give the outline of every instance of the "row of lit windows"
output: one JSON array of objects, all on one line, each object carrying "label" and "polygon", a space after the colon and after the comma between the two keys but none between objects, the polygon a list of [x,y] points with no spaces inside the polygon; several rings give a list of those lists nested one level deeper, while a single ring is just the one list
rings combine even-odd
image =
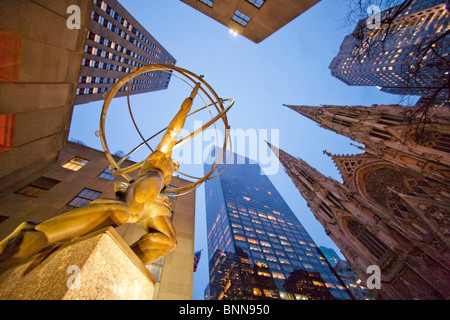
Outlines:
[{"label": "row of lit windows", "polygon": [[[79,83],[84,83],[89,84],[93,83],[100,84],[112,84],[116,83],[117,79],[115,78],[98,77],[84,76],[80,76],[79,79]],[[137,79],[133,79],[131,84],[159,84],[162,82],[158,80]]]},{"label": "row of lit windows", "polygon": [[[122,17],[110,7],[102,0],[94,0],[94,4],[101,8],[105,12],[118,22],[129,31],[138,37],[144,43],[141,43],[135,39],[129,38],[118,31],[116,33],[121,35],[122,37],[131,42],[140,48],[155,56],[157,55],[151,51],[150,48],[156,51],[165,59],[170,59],[168,55],[164,52],[144,35],[131,25],[127,20]],[[92,18],[100,23],[98,19],[101,19],[95,15],[99,15],[94,12]],[[105,24],[103,22],[100,24]],[[113,30],[116,31],[116,29]]]},{"label": "row of lit windows", "polygon": [[[89,31],[88,34],[88,39],[112,49],[120,52],[124,51],[128,52],[127,49],[114,42],[109,40],[94,33]],[[119,55],[112,54],[112,53],[101,49],[100,56],[103,54],[105,58],[111,59],[119,62],[122,58],[122,62],[133,65],[134,66],[138,65],[140,66],[144,65],[140,63],[131,59],[128,59]],[[89,51],[89,46],[84,50],[87,52]],[[98,53],[97,48],[94,50],[96,54]],[[150,61],[148,58],[145,62]],[[123,62],[126,60],[128,62]],[[92,52],[92,48],[90,51]]]},{"label": "row of lit windows", "polygon": [[[88,30],[88,39],[113,50],[115,50],[121,53],[125,53],[146,63],[152,62],[151,60],[131,51],[125,47],[117,43],[92,32]],[[138,62],[131,59],[127,59],[119,55],[115,55],[108,51],[99,49],[98,48],[92,49],[88,48],[91,46],[85,46],[85,52],[91,51],[91,54],[100,55],[104,55],[105,58],[112,59],[119,61],[121,58],[128,61],[127,63],[136,66],[142,66],[143,64]],[[157,59],[160,59],[162,63],[166,63],[165,59],[161,59],[159,54],[156,54],[148,48],[140,48],[146,51]],[[102,50],[99,54],[98,50]]]},{"label": "row of lit windows", "polygon": [[[252,200],[251,206],[248,204],[238,204],[239,215],[236,217],[240,217],[245,220],[255,220],[255,221],[268,223],[272,221],[274,225],[278,225],[278,223],[289,231],[291,231],[288,226],[294,226],[294,230],[303,228],[294,217],[291,223],[289,215],[282,215],[279,211],[275,210],[271,210],[267,205],[263,205],[264,208],[256,209],[256,205]],[[228,210],[230,214],[237,214],[238,212],[236,208],[231,199],[227,199],[227,204]],[[286,210],[290,210],[287,207]]]},{"label": "row of lit windows", "polygon": [[[99,56],[100,57],[109,59],[128,64],[133,64],[129,61],[134,61],[131,59],[129,59],[122,56],[109,51],[98,49],[100,48],[92,47],[86,44],[85,49],[85,53]],[[113,49],[121,53],[126,54],[132,57],[142,61],[147,64],[152,62],[151,60],[136,53],[126,48],[116,44],[113,45],[113,42],[111,42],[111,46],[118,49]],[[92,40],[95,41],[95,36],[94,36]]]},{"label": "row of lit windows", "polygon": [[[109,88],[107,87],[94,87],[92,88],[77,88],[76,93],[76,95],[81,95],[98,94],[108,92]],[[159,87],[158,85],[140,86],[139,86],[134,85],[130,86],[130,91],[143,90],[157,89]],[[128,90],[128,86],[124,86],[119,89],[119,92]]]},{"label": "row of lit windows", "polygon": [[111,84],[115,83],[117,79],[115,78],[97,77],[84,76],[80,76],[79,79],[79,83],[86,83],[91,84],[89,83],[106,84],[111,83]]},{"label": "row of lit windows", "polygon": [[[126,67],[114,64],[101,62],[101,61],[83,58],[82,62],[82,66],[86,66],[86,67],[110,70],[122,72],[129,73],[134,69],[131,67]],[[139,64],[136,65],[139,66]]]}]

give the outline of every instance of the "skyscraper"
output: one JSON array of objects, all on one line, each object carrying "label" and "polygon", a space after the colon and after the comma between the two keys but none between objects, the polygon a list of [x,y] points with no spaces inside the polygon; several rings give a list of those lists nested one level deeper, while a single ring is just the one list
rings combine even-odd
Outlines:
[{"label": "skyscraper", "polygon": [[448,33],[449,6],[446,0],[414,0],[405,2],[399,5],[384,11],[380,15],[380,27],[368,28],[366,18],[360,21],[352,34],[346,36],[340,47],[340,52],[332,61],[329,67],[333,76],[349,85],[358,86],[377,86],[383,91],[390,93],[404,95],[417,95],[424,96],[424,101],[436,92],[435,102],[448,103],[448,82],[450,78],[448,64],[448,48],[450,40]]},{"label": "skyscraper", "polygon": [[335,266],[338,262],[340,259],[336,252],[333,249],[321,246],[319,248],[322,253],[328,261],[332,267],[336,267]]},{"label": "skyscraper", "polygon": [[180,0],[183,2],[229,28],[231,30],[240,34],[253,42],[258,43],[262,41],[313,6],[321,0],[304,0],[300,1],[280,0]]},{"label": "skyscraper", "polygon": [[[349,294],[313,241],[266,175],[262,175],[260,166],[241,156],[234,154],[226,170],[218,177],[205,183],[209,265],[210,271],[210,282],[205,295],[213,300],[222,299],[350,299]],[[226,164],[221,164],[216,171],[221,171]],[[211,165],[205,164],[205,170],[209,172]]]},{"label": "skyscraper", "polygon": [[[119,79],[136,68],[149,64],[175,64],[176,60],[117,0],[94,0],[94,4],[85,46],[75,103],[80,104],[103,99],[103,94]],[[133,79],[130,89],[130,94],[134,94],[158,90],[166,89],[172,74],[158,71],[140,75]],[[126,95],[126,85],[115,95],[118,97]]]},{"label": "skyscraper", "polygon": [[395,105],[360,107],[325,106],[321,107],[289,106],[294,110],[318,123],[323,127],[364,144],[364,153],[352,155],[335,155],[325,152],[335,163],[342,177],[343,183],[322,174],[308,163],[272,146],[272,150],[279,154],[279,159],[316,218],[323,226],[330,237],[340,249],[351,268],[366,285],[369,275],[367,271],[369,266],[377,266],[380,271],[380,287],[370,292],[378,299],[447,299],[450,294],[448,279],[450,274],[448,236],[449,232],[448,216],[449,212],[448,154],[450,150],[448,141],[449,117],[446,108],[437,108],[438,121],[428,127],[424,139],[416,140],[405,120],[404,107]]}]

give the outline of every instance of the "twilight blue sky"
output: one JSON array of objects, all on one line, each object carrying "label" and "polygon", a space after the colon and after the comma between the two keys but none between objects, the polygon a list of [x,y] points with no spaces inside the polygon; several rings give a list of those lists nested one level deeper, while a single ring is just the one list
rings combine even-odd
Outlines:
[{"label": "twilight blue sky", "polygon": [[[350,146],[351,140],[321,128],[317,124],[287,108],[283,104],[313,105],[365,105],[398,103],[398,96],[384,93],[373,87],[351,87],[332,77],[328,68],[331,61],[337,54],[341,43],[349,29],[343,29],[341,21],[346,15],[345,0],[324,0],[257,45],[241,36],[233,37],[226,27],[177,0],[118,0],[177,60],[177,66],[205,76],[206,80],[222,98],[232,97],[237,101],[227,116],[230,124],[233,129],[269,130],[268,141],[275,144],[270,135],[270,129],[279,129],[279,147],[292,155],[302,158],[321,172],[338,180],[343,181],[331,159],[321,152],[325,149],[334,154],[354,154],[360,152],[357,148]],[[132,96],[131,102],[138,124],[145,136],[149,136],[167,125],[190,90],[173,76],[168,90]],[[340,254],[339,250],[325,234],[322,227],[315,219],[292,182],[280,164],[278,173],[269,177],[318,246],[332,247]],[[107,120],[107,138],[112,152],[119,150],[128,152],[140,142],[128,115],[125,98],[117,98],[112,102]],[[87,145],[101,150],[100,140],[93,134],[99,127],[99,119],[102,101],[75,106],[69,139],[82,141]],[[195,250],[207,250],[204,199],[204,190],[201,186],[197,191]],[[203,299],[203,291],[208,282],[208,262],[206,252],[202,256],[198,269],[194,276],[194,299]],[[186,166],[190,173],[202,174],[202,165]],[[131,158],[140,161],[146,154],[142,153]],[[191,131],[194,125],[188,122],[185,127]]]}]

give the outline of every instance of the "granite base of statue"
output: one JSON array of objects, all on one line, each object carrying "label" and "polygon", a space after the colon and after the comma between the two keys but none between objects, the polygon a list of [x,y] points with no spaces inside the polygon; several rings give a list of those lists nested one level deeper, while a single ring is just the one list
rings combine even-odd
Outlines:
[{"label": "granite base of statue", "polygon": [[3,275],[0,284],[0,300],[6,300],[144,300],[152,300],[155,287],[155,279],[142,262],[112,227],[108,227],[60,246],[55,246],[36,255]]}]

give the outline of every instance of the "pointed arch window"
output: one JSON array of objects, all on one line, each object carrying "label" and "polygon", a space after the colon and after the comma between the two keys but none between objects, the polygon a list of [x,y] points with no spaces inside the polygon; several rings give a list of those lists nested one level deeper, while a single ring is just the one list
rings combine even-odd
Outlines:
[{"label": "pointed arch window", "polygon": [[365,227],[360,223],[353,219],[347,221],[347,226],[351,234],[361,242],[369,251],[372,254],[378,259],[382,257],[389,249],[385,244],[374,235]]},{"label": "pointed arch window", "polygon": [[423,146],[431,148],[448,153],[450,153],[450,134],[441,132],[435,131],[426,130],[420,137],[413,137],[415,142]]},{"label": "pointed arch window", "polygon": [[364,176],[364,180],[365,190],[370,198],[394,214],[398,218],[404,219],[409,217],[414,211],[402,199],[397,193],[412,194],[420,195],[422,197],[427,197],[432,194],[432,187],[424,180],[414,176],[406,171],[397,169],[389,166],[378,166],[367,172]]}]

